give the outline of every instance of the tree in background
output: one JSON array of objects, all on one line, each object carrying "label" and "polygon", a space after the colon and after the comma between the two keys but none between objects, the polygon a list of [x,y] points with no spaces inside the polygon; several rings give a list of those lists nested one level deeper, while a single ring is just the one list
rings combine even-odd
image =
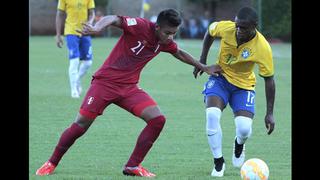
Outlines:
[{"label": "tree in background", "polygon": [[[261,18],[260,20],[263,27],[259,27],[259,31],[263,33],[267,38],[278,38],[285,41],[291,41],[291,0],[251,0],[252,4],[259,12],[259,3],[261,6]],[[188,0],[189,2],[196,3],[200,6],[206,7],[208,9],[213,12],[216,7],[219,3],[221,3],[228,1],[232,1],[237,2],[240,0]]]},{"label": "tree in background", "polygon": [[[261,0],[261,9],[262,23],[263,23],[261,31],[267,38],[277,38],[281,39],[285,41],[290,41],[291,43],[291,0],[280,0],[282,1],[276,0]],[[257,0],[253,0],[253,2],[257,7]]]},{"label": "tree in background", "polygon": [[95,0],[95,3],[96,7],[107,7],[109,0]]}]

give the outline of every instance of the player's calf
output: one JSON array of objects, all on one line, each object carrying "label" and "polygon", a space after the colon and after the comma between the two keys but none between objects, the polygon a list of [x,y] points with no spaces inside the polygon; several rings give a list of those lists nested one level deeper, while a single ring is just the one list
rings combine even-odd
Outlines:
[{"label": "player's calf", "polygon": [[236,130],[236,135],[233,148],[233,153],[232,160],[234,167],[241,167],[245,160],[245,141],[250,137],[252,130],[252,119],[247,117],[242,116],[238,116],[235,118]]}]

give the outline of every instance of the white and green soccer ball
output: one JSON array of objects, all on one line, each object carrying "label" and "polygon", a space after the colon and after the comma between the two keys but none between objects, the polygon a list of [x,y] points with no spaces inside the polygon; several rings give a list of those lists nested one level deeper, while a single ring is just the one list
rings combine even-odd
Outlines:
[{"label": "white and green soccer ball", "polygon": [[263,160],[256,158],[251,158],[253,159],[248,159],[242,166],[240,171],[241,177],[244,180],[268,180],[269,174],[269,169],[267,165]]}]

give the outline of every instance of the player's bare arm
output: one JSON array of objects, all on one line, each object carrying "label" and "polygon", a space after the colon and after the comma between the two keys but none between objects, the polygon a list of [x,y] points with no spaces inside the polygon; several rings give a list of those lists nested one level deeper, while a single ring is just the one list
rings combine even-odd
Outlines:
[{"label": "player's bare arm", "polygon": [[95,16],[95,12],[93,7],[92,9],[89,9],[88,12],[88,19],[87,23],[92,24],[93,24]]},{"label": "player's bare arm", "polygon": [[265,125],[268,130],[268,135],[269,135],[273,132],[275,124],[273,115],[273,111],[275,95],[275,84],[273,76],[269,76],[271,77],[264,77],[265,83],[266,105],[267,104],[265,120]]},{"label": "player's bare arm", "polygon": [[[214,38],[210,35],[208,31],[205,34],[203,41],[202,50],[200,58],[200,62],[203,64],[207,64],[207,59],[208,53],[212,44],[214,40]],[[203,72],[199,68],[195,67],[193,73],[195,78],[197,78],[198,73],[200,73],[199,75],[201,76]]]},{"label": "player's bare arm", "polygon": [[210,75],[219,75],[217,74],[221,72],[221,70],[220,66],[216,65],[206,66],[206,65],[201,63],[193,58],[190,54],[185,51],[181,49],[178,49],[178,50],[173,56],[185,63],[189,64],[205,72]]},{"label": "player's bare arm", "polygon": [[96,34],[100,32],[105,28],[111,25],[116,27],[121,28],[121,21],[122,21],[118,16],[114,15],[107,15],[109,16],[105,16],[98,21],[95,25],[92,25],[88,23],[84,23],[83,25],[83,29],[80,31],[77,30],[77,32],[82,33],[80,34],[85,35]]},{"label": "player's bare arm", "polygon": [[65,12],[61,10],[57,10],[56,17],[56,38],[55,36],[57,46],[60,48],[62,48],[63,42],[62,33],[61,35],[63,25],[65,21],[66,15],[66,13]]}]

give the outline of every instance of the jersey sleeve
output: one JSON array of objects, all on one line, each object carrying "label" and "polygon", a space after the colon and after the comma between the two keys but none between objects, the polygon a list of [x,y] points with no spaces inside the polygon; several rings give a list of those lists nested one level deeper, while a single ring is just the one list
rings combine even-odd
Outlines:
[{"label": "jersey sleeve", "polygon": [[92,9],[96,7],[95,6],[94,0],[89,0],[88,9]]},{"label": "jersey sleeve", "polygon": [[144,28],[145,30],[147,26],[148,25],[146,21],[142,18],[135,18],[127,16],[117,16],[121,18],[122,22],[121,26],[125,33],[126,32],[134,35],[143,32]]},{"label": "jersey sleeve", "polygon": [[213,37],[218,37],[222,36],[220,34],[220,29],[219,22],[214,22],[210,24],[208,28],[208,30],[209,34]]},{"label": "jersey sleeve", "polygon": [[64,11],[65,11],[66,7],[66,3],[65,0],[60,0],[58,1],[58,5],[57,9]]},{"label": "jersey sleeve", "polygon": [[178,44],[177,46],[176,42],[172,41],[170,42],[166,45],[166,46],[161,49],[161,51],[166,52],[173,54],[175,54],[178,50]]},{"label": "jersey sleeve", "polygon": [[257,63],[259,67],[259,75],[263,77],[269,77],[274,75],[274,68],[272,55],[272,51],[270,46],[269,45],[265,48],[267,49],[262,52],[264,52],[261,56],[257,62]]}]

